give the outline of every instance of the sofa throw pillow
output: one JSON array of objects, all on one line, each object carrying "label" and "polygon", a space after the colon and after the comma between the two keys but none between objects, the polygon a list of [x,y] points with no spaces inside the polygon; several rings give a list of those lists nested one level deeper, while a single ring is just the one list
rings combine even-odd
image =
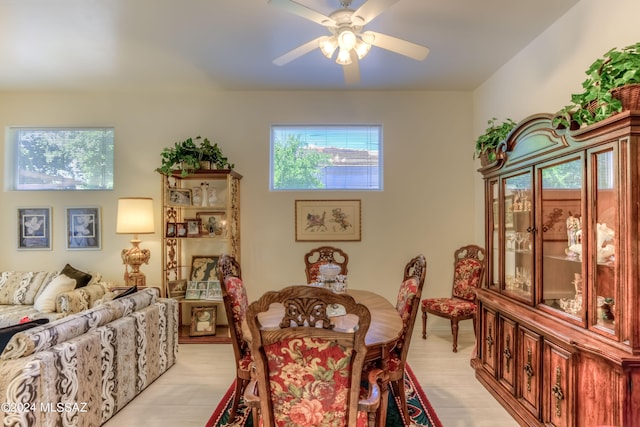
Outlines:
[{"label": "sofa throw pillow", "polygon": [[133,286],[117,294],[113,299],[118,299],[128,295],[130,295],[138,291],[136,286]]},{"label": "sofa throw pillow", "polygon": [[76,289],[82,287],[86,286],[92,279],[92,275],[79,270],[73,267],[69,264],[66,264],[61,273],[67,276],[76,280]]},{"label": "sofa throw pillow", "polygon": [[39,311],[45,313],[51,313],[55,312],[56,306],[56,297],[62,293],[72,291],[76,285],[76,280],[69,277],[63,274],[60,274],[50,282],[36,298],[34,302],[34,308]]},{"label": "sofa throw pillow", "polygon": [[12,336],[19,332],[32,328],[36,326],[48,323],[50,319],[42,318],[6,327],[4,328],[0,328],[0,355],[4,350]]}]

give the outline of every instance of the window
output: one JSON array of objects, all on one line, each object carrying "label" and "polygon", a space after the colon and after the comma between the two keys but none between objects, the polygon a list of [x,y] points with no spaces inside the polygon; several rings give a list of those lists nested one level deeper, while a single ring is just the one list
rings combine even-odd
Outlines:
[{"label": "window", "polygon": [[7,155],[7,170],[11,171],[7,188],[16,190],[113,190],[114,129],[110,128],[39,128],[11,127],[8,132]]},{"label": "window", "polygon": [[275,190],[382,190],[381,156],[382,152],[382,126],[376,125],[273,125],[271,131],[271,148],[270,189]]}]

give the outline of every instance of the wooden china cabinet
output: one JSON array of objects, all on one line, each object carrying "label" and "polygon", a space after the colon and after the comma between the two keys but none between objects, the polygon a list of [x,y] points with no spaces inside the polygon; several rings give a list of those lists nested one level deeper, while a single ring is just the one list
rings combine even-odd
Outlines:
[{"label": "wooden china cabinet", "polygon": [[479,380],[521,425],[546,426],[640,426],[640,115],[640,111],[621,113],[591,126],[572,131],[553,129],[551,115],[541,114],[531,116],[519,123],[499,149],[498,160],[480,169],[485,181],[487,272],[486,286],[478,290],[477,352],[471,363]]}]

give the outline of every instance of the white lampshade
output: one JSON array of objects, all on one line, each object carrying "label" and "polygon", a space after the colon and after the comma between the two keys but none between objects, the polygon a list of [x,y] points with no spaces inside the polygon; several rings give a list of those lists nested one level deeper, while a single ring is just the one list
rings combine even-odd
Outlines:
[{"label": "white lampshade", "polygon": [[120,198],[118,201],[116,233],[121,234],[149,234],[154,233],[154,217],[153,200],[150,198]]}]

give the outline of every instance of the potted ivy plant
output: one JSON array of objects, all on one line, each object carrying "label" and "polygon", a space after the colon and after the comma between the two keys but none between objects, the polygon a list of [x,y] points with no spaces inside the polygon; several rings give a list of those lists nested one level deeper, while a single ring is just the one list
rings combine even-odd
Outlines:
[{"label": "potted ivy plant", "polygon": [[511,130],[516,126],[516,122],[509,118],[499,123],[496,117],[488,120],[488,127],[483,134],[478,137],[475,144],[475,149],[474,158],[479,157],[483,166],[488,164],[496,160],[496,149],[500,142],[506,139]]},{"label": "potted ivy plant", "polygon": [[224,156],[222,152],[217,143],[211,144],[210,139],[204,138],[202,142],[198,148],[199,149],[200,159],[201,165],[204,161],[205,164],[209,163],[209,168],[223,169],[228,168],[233,169],[234,165],[228,163],[228,158]]},{"label": "potted ivy plant", "polygon": [[155,169],[158,172],[165,175],[170,175],[177,170],[181,170],[181,176],[186,176],[191,172],[202,168],[201,162],[209,162],[210,165],[215,166],[219,169],[232,168],[235,166],[228,163],[228,159],[223,155],[217,144],[212,145],[208,139],[198,136],[195,138],[189,138],[183,141],[176,142],[173,146],[165,148],[161,153],[161,166]]},{"label": "potted ivy plant", "polygon": [[583,92],[571,95],[571,103],[560,110],[554,119],[554,126],[569,128],[589,125],[607,118],[624,110],[636,109],[640,108],[640,42],[621,49],[613,48],[592,63],[586,71],[587,78],[582,84]]}]

